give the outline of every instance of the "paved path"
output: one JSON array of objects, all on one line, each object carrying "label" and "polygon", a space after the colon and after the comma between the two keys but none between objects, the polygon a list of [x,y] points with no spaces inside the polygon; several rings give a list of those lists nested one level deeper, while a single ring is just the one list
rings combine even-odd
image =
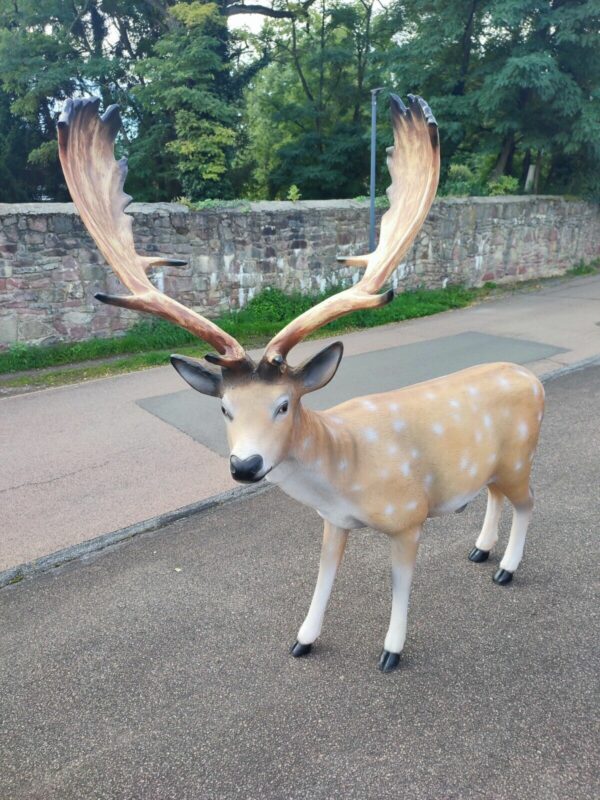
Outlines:
[{"label": "paved path", "polygon": [[[308,659],[293,661],[286,651],[307,608],[316,572],[321,527],[316,515],[274,491],[184,520],[157,534],[147,534],[105,552],[0,590],[1,645],[0,650],[0,796],[9,800],[292,800],[591,800],[600,796],[597,709],[599,686],[597,576],[600,466],[598,455],[598,407],[600,368],[588,368],[547,384],[547,411],[535,473],[537,503],[524,560],[511,586],[502,588],[491,583],[500,555],[479,566],[466,559],[484,515],[482,496],[463,514],[430,521],[420,550],[409,621],[409,639],[400,671],[384,676],[374,668],[390,613],[387,547],[384,538],[366,530],[352,535],[320,643]],[[507,513],[501,541],[506,542]]]},{"label": "paved path", "polygon": [[[0,400],[0,526],[0,571],[233,488],[226,459],[190,436],[141,407],[138,403],[180,392],[185,385],[171,367],[166,367]],[[600,277],[569,280],[539,291],[518,293],[466,309],[344,336],[348,380],[338,379],[331,384],[331,403],[341,401],[345,390],[351,395],[382,388],[378,385],[367,386],[359,374],[361,362],[352,358],[371,353],[370,362],[399,384],[424,378],[423,364],[429,365],[427,357],[408,363],[398,345],[416,345],[471,333],[540,343],[556,351],[548,358],[522,359],[538,374],[600,354]],[[491,351],[482,339],[469,355],[473,363],[489,359]],[[325,344],[321,341],[302,345],[293,352],[298,361]],[[186,403],[197,404],[196,418],[206,432],[200,396],[189,391]],[[389,348],[398,348],[396,358],[389,358]]]}]

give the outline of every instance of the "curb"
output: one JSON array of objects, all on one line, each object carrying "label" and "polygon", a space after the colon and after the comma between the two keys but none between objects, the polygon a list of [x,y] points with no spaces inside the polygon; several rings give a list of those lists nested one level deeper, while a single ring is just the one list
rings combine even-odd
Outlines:
[{"label": "curb", "polygon": [[96,553],[142,534],[151,532],[198,513],[268,491],[274,487],[264,480],[257,484],[233,489],[228,491],[166,513],[144,520],[140,522],[68,547],[26,563],[0,571],[0,589],[64,565],[74,560]]},{"label": "curb", "polygon": [[544,383],[554,380],[570,373],[582,370],[590,366],[600,365],[600,356],[593,356],[568,365],[564,366],[543,374],[539,378]]},{"label": "curb", "polygon": [[[66,564],[74,560],[93,554],[142,534],[157,530],[179,520],[207,510],[268,491],[275,487],[262,480],[259,484],[234,489],[120,529],[63,549],[29,562],[0,571],[0,589]],[[560,378],[570,373],[582,370],[590,366],[600,365],[600,356],[594,356],[543,374],[539,378],[544,383]]]}]

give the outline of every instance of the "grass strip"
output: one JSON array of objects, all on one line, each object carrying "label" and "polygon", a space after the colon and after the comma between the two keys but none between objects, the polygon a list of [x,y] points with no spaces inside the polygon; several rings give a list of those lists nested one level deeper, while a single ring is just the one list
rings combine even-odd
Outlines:
[{"label": "grass strip", "polygon": [[[164,320],[144,319],[134,324],[123,336],[47,346],[15,345],[5,352],[0,353],[0,374],[63,366],[123,355],[145,354],[147,358],[128,359],[129,363],[138,364],[133,369],[165,363],[168,357],[164,353],[189,346],[201,356],[211,349],[188,332]],[[337,291],[338,287],[319,295],[286,294],[277,289],[265,289],[253,298],[243,309],[225,314],[216,319],[216,323],[246,346],[257,345],[265,342],[296,316]],[[318,332],[321,337],[334,333],[365,328],[433,314],[453,308],[462,308],[490,292],[490,286],[479,289],[468,289],[461,286],[453,286],[443,289],[410,291],[397,295],[391,303],[380,309],[359,311],[335,321]],[[102,366],[111,374],[119,370],[122,361],[114,361]],[[90,375],[94,367],[85,367]]]}]

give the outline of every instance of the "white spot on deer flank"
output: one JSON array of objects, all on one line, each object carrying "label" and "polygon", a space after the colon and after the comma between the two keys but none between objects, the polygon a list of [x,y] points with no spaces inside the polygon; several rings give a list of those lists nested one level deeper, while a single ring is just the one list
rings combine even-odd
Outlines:
[{"label": "white spot on deer flank", "polygon": [[424,477],[423,482],[426,488],[430,488],[432,486],[434,478],[432,474],[428,474]]},{"label": "white spot on deer flank", "polygon": [[453,408],[457,409],[460,408],[460,403],[459,401],[455,399],[451,399],[449,402],[449,405]]},{"label": "white spot on deer flank", "polygon": [[426,391],[428,392],[425,392],[425,398],[429,400],[435,400],[436,398],[436,394],[430,391]]},{"label": "white spot on deer flank", "polygon": [[363,405],[367,410],[371,411],[375,411],[378,409],[377,408],[376,404],[371,401],[367,399],[363,401]]},{"label": "white spot on deer flank", "polygon": [[397,412],[399,408],[398,404],[394,402],[392,402],[388,404],[388,407],[391,412]]},{"label": "white spot on deer flank", "polygon": [[413,448],[411,452],[411,455],[412,459],[418,459],[420,455],[420,451],[416,448]]},{"label": "white spot on deer flank", "polygon": [[399,432],[403,430],[406,426],[406,424],[404,420],[400,419],[397,419],[393,421],[393,427],[396,432]]},{"label": "white spot on deer flank", "polygon": [[413,510],[417,508],[417,501],[413,500],[414,501],[409,501],[405,506],[406,510]]},{"label": "white spot on deer flank", "polygon": [[469,474],[474,478],[478,471],[478,466],[475,464],[474,464],[470,467],[469,472]]},{"label": "white spot on deer flank", "polygon": [[487,461],[491,464],[495,463],[497,459],[497,454],[495,453],[491,453],[488,457]]},{"label": "white spot on deer flank", "polygon": [[341,473],[342,472],[346,470],[348,466],[348,464],[347,460],[343,459],[339,461],[338,465],[338,469]]},{"label": "white spot on deer flank", "polygon": [[394,444],[390,444],[388,447],[388,453],[391,455],[395,455],[398,451],[398,447]]},{"label": "white spot on deer flank", "polygon": [[498,378],[498,383],[501,387],[505,389],[509,388],[510,384],[510,382],[506,377],[502,376]]},{"label": "white spot on deer flank", "polygon": [[341,425],[344,423],[343,419],[337,416],[330,416],[330,421],[337,425]]},{"label": "white spot on deer flank", "polygon": [[488,428],[491,428],[492,424],[492,419],[490,415],[489,414],[485,414],[483,418],[484,425]]},{"label": "white spot on deer flank", "polygon": [[442,435],[444,432],[444,427],[441,423],[437,422],[433,424],[432,428],[433,432],[437,435]]},{"label": "white spot on deer flank", "polygon": [[363,430],[363,435],[366,440],[370,442],[374,442],[378,440],[378,433],[374,428],[368,427]]},{"label": "white spot on deer flank", "polygon": [[474,386],[469,386],[468,389],[469,394],[474,397],[479,395],[479,393],[480,393],[478,388]]},{"label": "white spot on deer flank", "polygon": [[470,462],[467,456],[464,454],[461,458],[460,463],[460,469],[462,470],[466,470],[469,466]]},{"label": "white spot on deer flank", "polygon": [[523,462],[520,460],[519,460],[515,463],[514,468],[516,471],[520,471],[521,470],[523,466]]},{"label": "white spot on deer flank", "polygon": [[411,470],[409,462],[404,462],[401,466],[401,470],[404,476],[407,477],[411,474]]},{"label": "white spot on deer flank", "polygon": [[480,430],[476,430],[474,436],[475,434],[475,440],[478,444],[479,443],[482,441],[482,434]]},{"label": "white spot on deer flank", "polygon": [[385,479],[389,477],[389,470],[385,468],[379,471],[379,476],[380,478]]},{"label": "white spot on deer flank", "polygon": [[390,516],[395,512],[395,506],[392,504],[387,504],[384,511],[385,515]]},{"label": "white spot on deer flank", "polygon": [[518,431],[520,438],[525,439],[527,438],[529,430],[527,424],[523,421],[521,421],[518,426]]},{"label": "white spot on deer flank", "polygon": [[539,394],[539,386],[536,381],[535,383],[532,384],[532,390],[535,397],[536,395],[536,398]]}]

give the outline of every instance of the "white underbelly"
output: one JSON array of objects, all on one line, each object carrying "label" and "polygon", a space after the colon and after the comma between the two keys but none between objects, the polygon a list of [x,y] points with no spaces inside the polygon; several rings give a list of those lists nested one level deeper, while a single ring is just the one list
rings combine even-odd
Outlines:
[{"label": "white underbelly", "polygon": [[277,485],[288,495],[299,502],[315,509],[323,519],[338,527],[349,529],[365,527],[365,523],[360,518],[360,511],[357,506],[346,498],[333,486],[324,480],[323,476],[317,475],[302,468],[292,469],[286,468],[282,465],[268,475],[267,480]]}]

